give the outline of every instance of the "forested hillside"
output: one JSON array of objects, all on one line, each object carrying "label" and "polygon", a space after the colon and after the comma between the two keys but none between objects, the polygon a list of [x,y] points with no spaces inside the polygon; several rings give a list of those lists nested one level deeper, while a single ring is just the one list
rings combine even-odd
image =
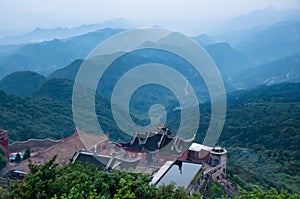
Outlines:
[{"label": "forested hillside", "polygon": [[[294,192],[299,191],[299,181],[300,171],[298,167],[299,163],[300,154],[298,150],[298,143],[300,143],[300,84],[287,83],[270,86],[261,86],[254,89],[235,92],[228,95],[228,105],[225,125],[219,141],[221,145],[227,147],[229,151],[229,172],[231,168],[239,173],[232,172],[232,178],[245,189],[252,190],[257,184],[263,187],[274,187],[278,189],[286,189]],[[38,92],[31,98],[22,99],[12,95],[8,95],[3,92],[0,93],[0,122],[0,126],[9,131],[9,141],[24,140],[31,138],[44,138],[48,137],[57,139],[71,135],[74,131],[75,126],[73,122],[71,106],[72,81],[60,79],[51,79],[42,85]],[[113,121],[111,113],[109,110],[109,105],[104,98],[100,98],[97,103],[98,117],[100,123],[104,129],[110,131],[112,139],[116,140],[120,134],[119,129],[111,128]],[[200,123],[200,127],[196,141],[201,143],[209,120],[209,116],[210,104],[203,104],[199,106],[202,113]],[[171,128],[178,125],[176,121],[172,119]],[[178,110],[173,113],[178,114]]]},{"label": "forested hillside", "polygon": [[[246,175],[249,171],[257,175],[256,182],[270,186],[295,192],[300,192],[300,170],[298,165],[300,164],[300,153],[298,149],[300,141],[300,84],[290,84],[286,83],[272,86],[262,86],[252,90],[239,92],[229,95],[227,114],[225,125],[220,140],[220,144],[228,148],[229,152],[229,164],[232,164],[233,174],[240,169],[236,168],[244,167],[248,171],[241,171],[240,176],[244,176],[245,181],[251,182],[248,186],[255,182]],[[242,184],[244,183],[239,179],[235,179]]]},{"label": "forested hillside", "polygon": [[0,90],[2,90],[9,94],[13,94],[17,96],[24,97],[29,96],[36,92],[39,88],[44,82],[46,78],[43,76],[37,73],[30,71],[23,71],[19,72],[15,72],[4,77],[0,82]]},{"label": "forested hillside", "polygon": [[9,131],[9,138],[10,142],[20,140],[26,140],[32,138],[46,138],[59,139],[70,135],[74,133],[75,129],[72,117],[72,113],[70,104],[65,103],[60,101],[60,102],[50,99],[27,99],[25,100],[15,96],[7,94],[0,90],[0,124],[1,128]]}]

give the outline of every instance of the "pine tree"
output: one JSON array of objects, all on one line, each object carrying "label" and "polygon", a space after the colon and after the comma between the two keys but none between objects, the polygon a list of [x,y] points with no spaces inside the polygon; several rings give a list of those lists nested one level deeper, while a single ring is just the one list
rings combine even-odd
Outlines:
[{"label": "pine tree", "polygon": [[28,158],[30,157],[31,153],[30,148],[27,148],[25,152],[24,151],[23,160],[29,159]]},{"label": "pine tree", "polygon": [[16,155],[15,161],[18,163],[20,163],[22,159],[20,154],[18,152]]}]

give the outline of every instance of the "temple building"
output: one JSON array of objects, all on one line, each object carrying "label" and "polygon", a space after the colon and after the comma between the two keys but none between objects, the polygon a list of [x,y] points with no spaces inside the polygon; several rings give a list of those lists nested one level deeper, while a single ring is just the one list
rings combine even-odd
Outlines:
[{"label": "temple building", "polygon": [[121,142],[120,145],[126,152],[127,157],[132,156],[136,156],[141,155],[142,157],[140,164],[150,165],[160,167],[168,161],[174,161],[178,159],[188,148],[192,144],[194,137],[186,140],[181,138],[177,136],[172,135],[172,131],[168,130],[168,126],[164,125],[156,125],[153,129],[147,132],[142,132],[136,131],[132,139],[124,142]]},{"label": "temple building", "polygon": [[[11,151],[16,152],[25,149],[26,145],[32,147],[33,154],[30,158],[32,163],[40,165],[48,161],[55,155],[57,156],[56,161],[60,166],[69,163],[82,162],[86,164],[94,164],[100,169],[108,171],[115,169],[126,170],[132,169],[141,172],[150,174],[152,179],[150,184],[157,186],[174,182],[179,186],[185,187],[190,194],[200,190],[208,181],[212,180],[225,182],[227,158],[227,153],[226,149],[219,147],[212,147],[194,143],[194,137],[186,140],[173,134],[166,125],[158,125],[146,132],[142,132],[136,131],[130,140],[119,142],[110,141],[108,133],[99,135],[87,133],[77,128],[74,134],[67,138],[56,141],[47,139],[42,141],[32,139],[25,142],[18,142],[10,145]],[[13,163],[9,165],[9,170],[21,172],[29,172],[28,161],[23,161],[20,163]],[[8,148],[4,141],[7,137],[7,131],[1,131],[2,138],[1,143]],[[41,148],[44,142],[44,148]]]},{"label": "temple building", "polygon": [[169,184],[175,182],[177,186],[181,186],[185,187],[190,194],[200,190],[207,181],[213,180],[217,181],[221,179],[225,179],[226,171],[227,157],[227,153],[226,149],[219,147],[210,147],[196,143],[192,143],[188,150],[183,153],[176,161],[169,161],[164,164],[153,176],[152,180],[150,184],[157,186],[160,186],[164,184]]}]

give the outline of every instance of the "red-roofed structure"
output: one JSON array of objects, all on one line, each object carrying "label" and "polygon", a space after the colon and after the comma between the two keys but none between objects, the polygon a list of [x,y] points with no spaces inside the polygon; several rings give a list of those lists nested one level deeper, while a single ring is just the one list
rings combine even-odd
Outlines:
[{"label": "red-roofed structure", "polygon": [[[62,139],[52,146],[37,153],[30,158],[33,164],[40,165],[50,160],[53,156],[57,155],[56,162],[61,166],[70,162],[72,159],[74,154],[79,150],[84,150],[93,151],[95,147],[96,149],[100,148],[103,149],[107,145],[108,139],[108,134],[101,135],[85,133],[86,132],[76,129],[75,133],[71,136],[67,138]],[[9,170],[18,170],[22,171],[29,172],[28,161],[22,161],[20,164],[10,165]],[[91,139],[91,142],[86,142]]]},{"label": "red-roofed structure", "polygon": [[0,129],[0,144],[4,149],[6,153],[6,157],[8,160],[9,156],[9,152],[8,137],[8,132],[4,130]]}]

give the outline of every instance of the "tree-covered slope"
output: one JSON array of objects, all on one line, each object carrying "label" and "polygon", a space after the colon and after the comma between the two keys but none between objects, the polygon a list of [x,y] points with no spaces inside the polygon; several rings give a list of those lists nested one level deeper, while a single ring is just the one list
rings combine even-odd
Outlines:
[{"label": "tree-covered slope", "polygon": [[295,192],[300,192],[300,170],[298,166],[300,163],[300,153],[298,149],[300,141],[300,84],[294,84],[287,83],[270,86],[263,86],[250,90],[238,92],[229,95],[226,122],[221,136],[219,142],[229,150],[229,163],[243,167],[259,176],[262,181],[265,181],[264,185],[275,187],[279,190],[284,189]]},{"label": "tree-covered slope", "polygon": [[[70,80],[54,78],[47,81],[30,97],[22,98],[0,91],[0,128],[4,129],[9,131],[9,138],[10,142],[20,140],[26,140],[32,138],[46,138],[59,139],[63,137],[67,137],[74,133],[75,129],[75,125],[73,120],[72,107],[72,101],[73,81]],[[109,131],[112,139],[116,140],[125,136],[120,130],[112,119],[113,117],[110,108],[110,103],[104,98],[96,94],[96,108],[98,120],[101,124],[101,126],[105,132]],[[88,132],[93,129],[81,129]]]},{"label": "tree-covered slope", "polygon": [[70,107],[68,104],[50,99],[42,98],[44,99],[22,99],[13,95],[9,95],[0,90],[0,124],[1,128],[9,131],[9,141],[26,140],[32,138],[47,138],[58,139],[62,137],[66,137],[74,133],[75,128],[72,117],[72,113]]},{"label": "tree-covered slope", "polygon": [[[261,179],[261,181],[256,180],[248,182],[253,185],[259,184],[265,187],[275,187],[279,189],[283,188],[295,192],[299,192],[299,185],[300,171],[298,166],[300,157],[298,147],[300,140],[300,84],[289,83],[267,86],[261,86],[251,90],[244,90],[229,94],[228,99],[227,115],[224,128],[218,143],[227,148],[229,152],[229,165],[231,164],[233,169],[237,165],[241,167],[241,174],[234,176],[239,183],[243,182],[247,183],[250,178],[244,173],[250,171],[255,175],[260,177],[253,179]],[[44,138],[48,137],[57,139],[71,135],[74,131],[75,126],[72,118],[71,97],[73,85],[73,81],[62,79],[50,79],[41,86],[39,90],[30,98],[22,99],[15,96],[0,92],[0,124],[1,128],[8,130],[10,141],[21,140],[25,140],[31,138]],[[112,139],[117,141],[120,137],[124,136],[114,121],[111,111],[110,103],[104,98],[97,95],[96,100],[96,109],[98,120],[105,131],[109,131]],[[201,142],[209,122],[210,110],[210,104],[200,104],[201,116],[200,121],[201,125],[196,138],[196,142]],[[170,113],[170,126],[174,131],[178,126],[179,121],[177,116],[179,110]],[[140,111],[135,111],[132,116],[135,121],[138,119],[145,119],[144,115],[140,115]]]},{"label": "tree-covered slope", "polygon": [[16,72],[8,75],[0,81],[0,90],[2,90],[9,94],[12,94],[17,96],[24,97],[29,96],[36,92],[45,80],[45,77],[35,72],[29,71],[23,71],[19,72]]},{"label": "tree-covered slope", "polygon": [[66,79],[71,80],[75,80],[76,76],[80,66],[83,62],[83,60],[81,59],[77,59],[67,66],[63,68],[57,70],[50,74],[47,78],[47,79],[58,78]]}]

